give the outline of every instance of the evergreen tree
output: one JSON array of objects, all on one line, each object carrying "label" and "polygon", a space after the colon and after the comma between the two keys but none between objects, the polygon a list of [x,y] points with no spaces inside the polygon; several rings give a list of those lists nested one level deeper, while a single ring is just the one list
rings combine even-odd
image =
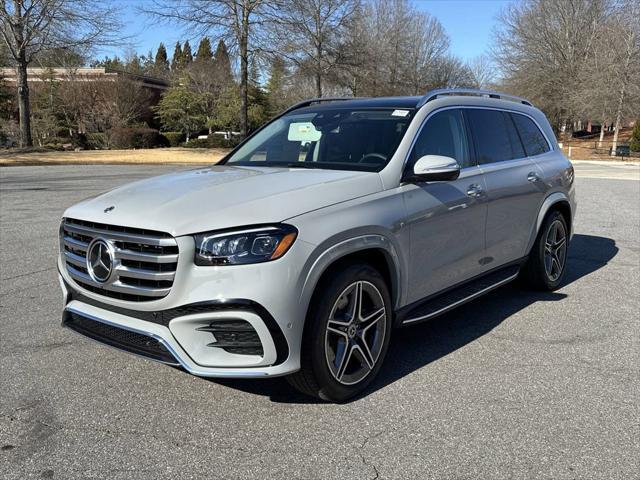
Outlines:
[{"label": "evergreen tree", "polygon": [[224,41],[220,40],[217,47],[214,59],[215,68],[217,77],[222,84],[226,84],[232,82],[233,78],[230,59],[226,45]]},{"label": "evergreen tree", "polygon": [[248,87],[249,108],[248,113],[249,129],[253,130],[260,127],[268,118],[268,101],[267,96],[259,81],[259,69],[255,59],[251,63],[249,72]]},{"label": "evergreen tree", "polygon": [[199,63],[211,62],[213,59],[213,54],[210,41],[208,37],[203,37],[199,45],[196,56],[195,61]]},{"label": "evergreen tree", "polygon": [[156,53],[154,64],[155,69],[157,73],[164,73],[168,72],[170,68],[166,49],[163,43],[161,42]]},{"label": "evergreen tree", "polygon": [[182,52],[182,66],[185,67],[192,63],[193,59],[193,57],[190,45],[188,39],[184,44]]},{"label": "evergreen tree", "polygon": [[177,41],[175,46],[174,51],[171,62],[171,71],[174,72],[180,69],[182,64],[183,53],[181,45],[179,41]]},{"label": "evergreen tree", "polygon": [[280,57],[275,57],[271,63],[270,67],[269,76],[266,87],[266,92],[268,104],[268,112],[269,116],[273,116],[286,108],[288,104],[286,97],[285,84],[288,73],[284,60]]},{"label": "evergreen tree", "polygon": [[635,122],[635,124],[630,142],[630,150],[634,152],[640,152],[640,118],[638,118]]},{"label": "evergreen tree", "polygon": [[174,131],[179,131],[185,133],[187,142],[189,141],[192,134],[196,133],[205,126],[206,118],[206,112],[203,111],[203,97],[184,85],[177,85],[167,90],[163,93],[159,103],[153,110],[155,111],[164,128]]},{"label": "evergreen tree", "polygon": [[134,53],[127,59],[126,70],[131,73],[140,74],[142,73],[142,65],[141,60],[137,53]]}]

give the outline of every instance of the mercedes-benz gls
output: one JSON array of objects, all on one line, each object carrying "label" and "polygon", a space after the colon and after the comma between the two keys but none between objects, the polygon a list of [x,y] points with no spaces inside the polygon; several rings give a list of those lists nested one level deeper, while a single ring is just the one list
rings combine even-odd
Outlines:
[{"label": "mercedes-benz gls", "polygon": [[573,167],[560,150],[546,117],[526,100],[493,92],[466,90],[436,90],[422,97],[310,100],[294,106],[250,136],[217,165],[135,182],[75,205],[66,211],[60,227],[59,274],[64,296],[64,326],[106,344],[208,377],[263,377],[287,375],[292,385],[304,392],[330,401],[343,401],[362,391],[377,376],[395,328],[425,321],[517,278],[535,289],[557,289],[564,275],[575,210]]}]

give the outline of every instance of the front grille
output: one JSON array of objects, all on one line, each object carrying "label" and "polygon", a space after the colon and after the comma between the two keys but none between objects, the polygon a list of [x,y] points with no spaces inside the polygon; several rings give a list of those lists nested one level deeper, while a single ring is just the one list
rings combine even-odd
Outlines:
[{"label": "front grille", "polygon": [[105,344],[133,353],[166,363],[174,365],[179,365],[176,360],[163,344],[154,338],[87,318],[74,312],[66,311],[63,322],[65,326],[81,334]]},{"label": "front grille", "polygon": [[[166,233],[142,229],[117,226],[66,218],[61,225],[61,249],[68,273],[79,286],[98,294],[127,301],[149,301],[164,297],[169,294],[175,277],[178,259],[178,247],[175,238]],[[100,238],[112,247],[114,273],[106,283],[97,282],[89,274],[86,257],[89,244],[96,238]]]}]

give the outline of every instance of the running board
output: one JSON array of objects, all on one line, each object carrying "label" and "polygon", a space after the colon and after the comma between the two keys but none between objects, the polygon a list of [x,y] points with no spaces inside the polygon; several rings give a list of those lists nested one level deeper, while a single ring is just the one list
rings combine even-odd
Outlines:
[{"label": "running board", "polygon": [[442,314],[483,295],[488,292],[514,280],[518,276],[520,265],[512,265],[481,277],[466,283],[460,286],[429,299],[407,312],[405,319],[401,321],[401,325],[406,325],[428,320]]}]

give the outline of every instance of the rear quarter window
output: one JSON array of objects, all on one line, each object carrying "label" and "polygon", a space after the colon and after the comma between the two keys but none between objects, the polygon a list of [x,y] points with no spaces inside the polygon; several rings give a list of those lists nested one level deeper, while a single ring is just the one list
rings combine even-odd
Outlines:
[{"label": "rear quarter window", "polygon": [[523,115],[517,114],[510,114],[513,120],[524,145],[525,150],[528,156],[533,156],[548,152],[550,148],[544,136],[537,125],[529,118]]}]

